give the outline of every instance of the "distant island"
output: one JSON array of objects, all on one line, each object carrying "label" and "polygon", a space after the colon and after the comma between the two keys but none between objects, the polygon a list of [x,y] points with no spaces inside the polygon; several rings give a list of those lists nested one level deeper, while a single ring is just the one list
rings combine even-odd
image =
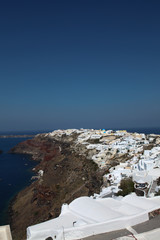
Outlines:
[{"label": "distant island", "polygon": [[0,155],[2,152],[2,150],[0,150]]},{"label": "distant island", "polygon": [[33,137],[36,135],[0,135],[0,138],[28,138]]}]

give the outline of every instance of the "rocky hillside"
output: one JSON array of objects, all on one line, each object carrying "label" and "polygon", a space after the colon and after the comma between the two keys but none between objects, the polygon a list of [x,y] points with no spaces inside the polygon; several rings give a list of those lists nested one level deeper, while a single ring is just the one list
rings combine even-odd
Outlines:
[{"label": "rocky hillside", "polygon": [[87,195],[91,195],[96,192],[98,193],[102,184],[102,177],[104,173],[104,170],[100,170],[97,165],[91,160],[89,160],[85,157],[78,154],[73,149],[73,142],[76,136],[72,136],[69,140],[67,136],[62,139],[51,138],[42,134],[30,140],[21,143],[11,150],[12,153],[23,153],[32,155],[32,158],[37,161],[37,165],[35,169],[36,180],[28,187],[19,193],[12,205],[11,227],[14,240],[22,240],[26,238],[26,228],[31,225],[53,218],[59,215],[62,203],[69,203],[74,199],[80,196]]}]

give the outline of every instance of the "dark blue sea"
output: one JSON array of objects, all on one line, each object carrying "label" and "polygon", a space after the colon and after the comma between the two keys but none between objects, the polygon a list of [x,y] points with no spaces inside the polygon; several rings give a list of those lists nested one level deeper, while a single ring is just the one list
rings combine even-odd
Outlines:
[{"label": "dark blue sea", "polygon": [[125,131],[126,129],[128,133],[129,132],[134,133],[134,132],[148,134],[158,134],[159,136],[160,132],[160,128],[158,127],[156,128],[126,128]]},{"label": "dark blue sea", "polygon": [[[31,183],[31,178],[33,174],[32,170],[38,162],[33,161],[30,156],[26,155],[13,154],[9,154],[8,151],[17,144],[29,138],[0,138],[0,148],[3,152],[0,156],[0,225],[8,224],[8,207],[11,201],[17,193]],[[156,134],[160,134],[160,128],[143,128],[145,129],[139,128],[132,128],[128,129],[125,129],[129,132],[135,132],[149,134],[153,133]],[[36,134],[40,132],[16,132],[18,133],[12,132],[0,132],[0,135],[11,135]],[[44,131],[39,131],[42,132]]]},{"label": "dark blue sea", "polygon": [[8,207],[10,202],[17,193],[25,187],[31,183],[31,176],[33,175],[32,168],[37,164],[35,161],[31,160],[31,157],[27,155],[11,154],[8,153],[9,150],[17,144],[29,138],[0,138],[0,150],[4,151],[0,155],[0,225],[3,225],[8,224]]}]

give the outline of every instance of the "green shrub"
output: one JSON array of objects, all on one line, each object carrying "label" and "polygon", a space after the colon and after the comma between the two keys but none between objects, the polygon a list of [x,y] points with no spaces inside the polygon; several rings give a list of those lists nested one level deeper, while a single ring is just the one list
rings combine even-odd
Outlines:
[{"label": "green shrub", "polygon": [[121,189],[117,194],[117,196],[122,195],[120,196],[125,196],[131,193],[132,192],[134,192],[134,183],[131,178],[125,178],[127,179],[123,179],[121,180],[119,188]]}]

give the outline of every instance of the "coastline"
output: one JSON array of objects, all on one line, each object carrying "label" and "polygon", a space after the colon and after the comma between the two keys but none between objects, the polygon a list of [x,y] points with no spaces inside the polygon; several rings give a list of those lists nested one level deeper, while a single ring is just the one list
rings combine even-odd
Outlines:
[{"label": "coastline", "polygon": [[63,138],[61,141],[54,139],[46,138],[44,134],[42,134],[30,140],[23,142],[16,147],[12,149],[12,153],[20,153],[32,155],[32,160],[39,161],[35,167],[35,172],[39,175],[40,171],[43,172],[43,176],[41,176],[29,186],[18,193],[10,205],[11,221],[11,226],[13,237],[18,240],[25,239],[26,229],[29,225],[31,225],[48,220],[55,217],[59,216],[62,204],[66,202],[70,202],[79,196],[92,195],[96,192],[98,193],[103,181],[103,177],[104,171],[100,170],[94,162],[89,160],[85,157],[73,152],[71,145],[72,140],[75,139],[75,135],[69,143],[67,138]]},{"label": "coastline", "polygon": [[9,225],[12,225],[13,217],[13,212],[12,207],[17,198],[18,194],[19,193],[15,194],[14,198],[13,196],[12,198],[9,202],[8,209],[7,208],[7,213],[8,217],[7,215]]},{"label": "coastline", "polygon": [[33,175],[32,169],[34,168],[37,163],[35,161],[31,160],[31,157],[26,155],[21,154],[17,155],[13,154],[10,154],[10,149],[14,146],[28,138],[1,138],[0,141],[1,149],[3,150],[1,155],[0,156],[1,169],[0,170],[0,185],[2,197],[1,199],[0,210],[0,219],[1,225],[3,225],[8,224],[9,220],[9,209],[10,203],[15,196],[16,195],[23,189],[28,186],[31,182],[31,178]]}]

